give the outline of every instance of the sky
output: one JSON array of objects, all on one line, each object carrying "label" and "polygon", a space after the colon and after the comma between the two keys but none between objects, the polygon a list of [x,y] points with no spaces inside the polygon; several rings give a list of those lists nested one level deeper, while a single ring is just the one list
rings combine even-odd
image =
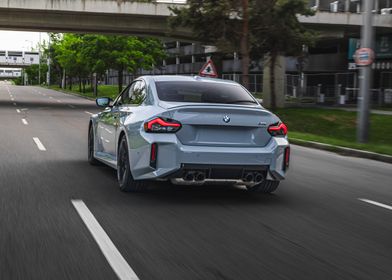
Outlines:
[{"label": "sky", "polygon": [[[26,51],[30,51],[33,46],[35,50],[39,41],[39,32],[31,32],[9,31],[4,31],[0,30],[0,50],[9,50]],[[47,33],[41,32],[41,37],[42,43],[44,40],[48,42],[48,37]]]}]

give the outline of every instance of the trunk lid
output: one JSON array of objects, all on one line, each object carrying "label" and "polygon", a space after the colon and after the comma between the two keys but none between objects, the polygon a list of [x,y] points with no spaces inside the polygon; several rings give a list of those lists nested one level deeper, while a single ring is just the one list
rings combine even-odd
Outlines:
[{"label": "trunk lid", "polygon": [[219,105],[206,105],[185,105],[169,108],[162,116],[181,122],[182,128],[176,134],[180,142],[184,145],[200,146],[241,147],[263,147],[267,145],[271,138],[267,130],[268,126],[279,121],[275,115],[259,106]]}]

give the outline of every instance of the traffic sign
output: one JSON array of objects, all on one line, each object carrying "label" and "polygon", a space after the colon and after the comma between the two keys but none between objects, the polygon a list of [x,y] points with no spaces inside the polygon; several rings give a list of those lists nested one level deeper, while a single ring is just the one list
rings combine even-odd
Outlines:
[{"label": "traffic sign", "polygon": [[374,61],[375,56],[373,50],[369,48],[359,48],[355,53],[355,61],[358,66],[366,66],[371,65]]},{"label": "traffic sign", "polygon": [[206,77],[210,77],[214,78],[218,77],[218,75],[214,64],[212,60],[210,58],[204,65],[201,69],[199,73],[200,76]]}]

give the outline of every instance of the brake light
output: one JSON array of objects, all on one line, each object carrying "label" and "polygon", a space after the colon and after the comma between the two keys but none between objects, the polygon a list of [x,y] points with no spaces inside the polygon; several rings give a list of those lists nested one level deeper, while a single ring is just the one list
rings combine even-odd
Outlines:
[{"label": "brake light", "polygon": [[172,120],[167,119],[165,120],[161,118],[157,118],[152,120],[145,123],[144,124],[144,129],[146,132],[155,133],[172,133],[176,132],[181,128],[181,124],[179,122]]},{"label": "brake light", "polygon": [[268,127],[268,131],[271,135],[272,136],[286,136],[288,131],[288,129],[286,125],[284,123],[280,122],[279,123],[273,124]]}]

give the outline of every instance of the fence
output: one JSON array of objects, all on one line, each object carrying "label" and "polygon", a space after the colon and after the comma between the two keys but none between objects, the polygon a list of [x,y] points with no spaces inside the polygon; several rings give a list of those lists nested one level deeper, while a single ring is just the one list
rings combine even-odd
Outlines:
[{"label": "fence", "polygon": [[[247,89],[253,93],[258,93],[262,92],[263,88],[263,74],[249,74],[249,88]],[[241,74],[236,74],[232,73],[234,74],[222,74],[222,79],[230,80],[235,81],[241,84],[242,84],[243,79],[243,75]]]},{"label": "fence", "polygon": [[[310,104],[333,105],[353,105],[357,103],[359,96],[357,73],[353,72],[347,73],[332,73],[310,74],[299,75],[293,74],[286,74],[285,79],[285,94],[287,102],[301,104],[305,103]],[[392,104],[392,72],[385,72],[381,74],[380,89],[371,89],[371,100],[373,105],[382,106]],[[249,74],[249,90],[253,93],[261,93],[263,90],[263,74]],[[242,84],[243,78],[243,74],[223,74],[222,79],[232,80]],[[115,72],[110,72],[106,77],[105,84],[118,84],[118,77]],[[136,77],[129,74],[124,74],[123,80],[124,84],[128,84]]]},{"label": "fence", "polygon": [[[285,79],[285,93],[287,101],[292,101],[300,103],[317,103],[329,105],[348,105],[357,104],[359,93],[357,72],[349,72],[347,73],[327,73],[305,74],[301,77],[299,74],[286,74]],[[371,90],[371,99],[373,103],[381,106],[387,104],[391,104],[392,84],[392,72],[383,72],[381,75],[380,88]],[[263,74],[249,74],[250,81],[249,86],[250,91],[254,93],[263,91]],[[222,78],[242,83],[242,79],[243,75],[239,74],[223,74]]]}]

